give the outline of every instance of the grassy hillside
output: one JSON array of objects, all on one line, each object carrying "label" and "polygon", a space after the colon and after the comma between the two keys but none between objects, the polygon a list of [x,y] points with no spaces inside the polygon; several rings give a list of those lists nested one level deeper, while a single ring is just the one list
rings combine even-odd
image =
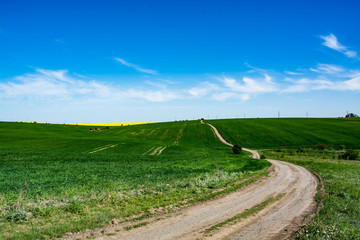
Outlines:
[{"label": "grassy hillside", "polygon": [[[182,121],[178,122],[150,124],[121,127],[93,127],[62,125],[18,123],[0,123],[0,239],[42,239],[58,237],[69,231],[78,231],[108,223],[113,218],[121,218],[140,213],[142,217],[150,216],[157,211],[170,211],[179,206],[210,198],[225,191],[215,193],[214,189],[227,186],[234,190],[241,185],[232,185],[238,180],[243,179],[253,174],[260,176],[269,165],[266,161],[250,159],[245,153],[239,156],[232,154],[231,149],[215,138],[209,126],[203,125],[198,121]],[[173,207],[162,208],[169,205]]]},{"label": "grassy hillside", "polygon": [[275,119],[262,119],[238,119],[216,120],[206,121],[215,125],[223,136],[231,142],[246,147],[255,149],[272,148],[282,148],[315,147],[319,144],[324,144],[331,148],[337,148],[341,145],[345,145],[348,148],[360,148],[360,121],[354,121],[343,119],[319,119],[307,118],[289,119],[285,118]]}]

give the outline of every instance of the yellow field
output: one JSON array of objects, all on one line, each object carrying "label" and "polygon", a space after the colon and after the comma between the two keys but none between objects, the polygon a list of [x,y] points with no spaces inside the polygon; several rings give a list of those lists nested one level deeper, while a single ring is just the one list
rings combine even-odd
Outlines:
[{"label": "yellow field", "polygon": [[146,124],[150,124],[150,122],[123,122],[119,123],[73,123],[70,125],[74,125],[91,126],[127,126],[131,125]]},{"label": "yellow field", "polygon": [[127,122],[109,123],[54,123],[36,122],[21,122],[24,123],[29,123],[46,124],[51,124],[68,125],[73,125],[90,126],[128,126],[133,125],[146,124],[150,124],[154,122]]}]

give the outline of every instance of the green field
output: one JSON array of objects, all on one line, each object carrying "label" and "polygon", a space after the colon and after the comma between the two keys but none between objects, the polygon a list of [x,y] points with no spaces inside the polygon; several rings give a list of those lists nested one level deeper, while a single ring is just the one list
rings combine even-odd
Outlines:
[{"label": "green field", "polygon": [[[238,155],[233,154],[230,147],[224,145],[215,137],[209,126],[201,124],[197,120],[172,122],[109,128],[62,125],[19,123],[0,123],[0,239],[46,239],[59,237],[66,233],[102,226],[115,218],[119,221],[133,221],[174,210],[180,207],[208,199],[237,189],[243,186],[236,181],[254,176],[246,184],[263,175],[270,164],[265,161],[252,159],[245,153]],[[296,238],[303,239],[359,239],[360,219],[360,166],[359,161],[344,160],[340,157],[350,149],[358,153],[360,146],[360,121],[351,121],[343,119],[232,119],[206,121],[213,124],[228,141],[244,147],[257,149],[268,158],[273,158],[292,162],[306,167],[316,172],[322,177],[326,190],[323,208],[320,213]],[[320,150],[319,146],[326,148]]]},{"label": "green field", "polygon": [[[261,177],[270,164],[265,161],[252,159],[245,153],[238,155],[233,154],[230,148],[216,139],[209,126],[201,124],[197,121],[181,121],[169,123],[161,123],[110,128],[44,124],[16,123],[0,123],[0,239],[46,239],[61,236],[65,233],[83,230],[107,224],[114,218],[121,220],[137,214],[137,218],[149,217],[157,212],[171,211],[183,205],[195,203],[241,187],[237,181],[253,175]],[[223,191],[214,191],[222,187]]]},{"label": "green field", "polygon": [[[323,201],[324,205],[320,212],[295,238],[312,240],[313,239],[360,239],[360,153],[360,121],[341,119],[232,119],[230,120],[219,120],[207,121],[214,125],[227,140],[245,147],[258,149],[266,158],[282,160],[306,167],[320,175],[325,187],[325,197],[316,196],[318,202]],[[343,160],[346,152],[356,152],[355,160]]]},{"label": "green field", "polygon": [[341,145],[345,145],[348,148],[360,149],[360,121],[343,119],[326,119],[304,118],[290,118],[268,119],[238,119],[216,120],[207,121],[215,126],[223,137],[234,144],[253,149],[276,148],[282,148],[315,147],[319,144],[325,144],[329,148],[337,148]]}]

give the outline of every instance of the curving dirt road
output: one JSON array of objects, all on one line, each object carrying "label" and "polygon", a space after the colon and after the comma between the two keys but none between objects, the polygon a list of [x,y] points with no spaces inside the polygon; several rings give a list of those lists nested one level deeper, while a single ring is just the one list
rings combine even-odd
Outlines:
[{"label": "curving dirt road", "polygon": [[[312,212],[316,204],[314,198],[317,188],[317,179],[308,171],[302,167],[276,160],[269,160],[273,166],[269,176],[237,191],[231,193],[221,198],[211,200],[183,209],[178,212],[164,216],[160,219],[149,219],[150,223],[145,226],[128,230],[124,230],[124,225],[119,224],[110,226],[104,229],[99,229],[91,232],[91,238],[96,239],[179,239],[284,239],[288,238],[303,225],[305,216]],[[239,214],[247,211],[247,209],[252,209],[268,200],[268,199],[282,196],[278,200],[271,203],[261,210],[242,219],[237,223],[228,224],[220,228],[209,233],[205,231],[215,225],[223,222]],[[81,233],[70,237],[70,239],[76,239],[88,237],[90,233]],[[228,145],[232,145],[222,138],[215,127],[210,125],[221,141]],[[257,159],[260,155],[255,151],[249,150]]]},{"label": "curving dirt road", "polygon": [[[233,144],[230,143],[225,140],[220,134],[216,128],[212,125],[208,123],[204,123],[202,119],[201,122],[203,124],[205,124],[211,127],[214,133],[219,140],[225,144],[229,146],[233,147]],[[257,151],[245,148],[242,148],[243,150],[251,153],[253,158],[258,159],[260,159],[260,156],[258,152]]]}]

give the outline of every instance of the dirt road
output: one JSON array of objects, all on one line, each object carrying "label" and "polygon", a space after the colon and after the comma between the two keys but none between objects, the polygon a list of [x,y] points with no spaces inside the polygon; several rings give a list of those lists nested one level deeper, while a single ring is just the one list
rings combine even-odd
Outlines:
[{"label": "dirt road", "polygon": [[[286,239],[303,224],[304,216],[311,212],[315,206],[314,198],[317,187],[317,180],[312,174],[302,167],[288,163],[275,160],[268,160],[273,164],[273,168],[268,177],[264,178],[257,182],[225,196],[221,198],[215,199],[192,206],[175,213],[165,216],[160,219],[149,219],[150,223],[145,226],[128,230],[124,230],[124,224],[113,225],[105,229],[96,230],[91,232],[93,239],[180,239]],[[281,196],[278,200],[271,203],[261,210],[247,216],[237,223],[228,224],[216,230],[207,233],[206,230],[218,224],[226,221],[240,214],[245,212],[249,209],[253,209],[270,199]],[[83,233],[79,235],[74,235],[69,238],[75,239],[84,238],[90,235]],[[229,145],[220,135],[216,129],[212,126],[213,130],[220,140]],[[254,157],[258,157],[257,151],[252,151]]]},{"label": "dirt road", "polygon": [[[212,125],[208,123],[204,123],[202,119],[201,122],[203,124],[205,124],[211,127],[214,133],[220,141],[229,146],[233,147],[233,144],[230,143],[225,140],[220,134],[216,128]],[[243,150],[251,153],[253,158],[258,159],[260,159],[260,155],[259,154],[257,151],[245,148],[242,148]]]}]

